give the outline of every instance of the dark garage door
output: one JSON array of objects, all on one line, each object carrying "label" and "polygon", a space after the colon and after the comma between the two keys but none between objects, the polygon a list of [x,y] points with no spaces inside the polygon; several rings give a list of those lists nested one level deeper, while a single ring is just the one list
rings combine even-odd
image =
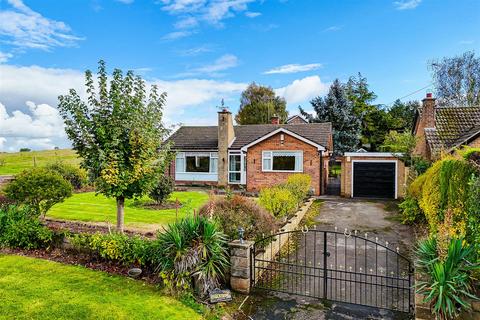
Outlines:
[{"label": "dark garage door", "polygon": [[353,162],[353,197],[360,197],[389,198],[395,198],[395,162],[390,162],[386,163],[380,162]]}]

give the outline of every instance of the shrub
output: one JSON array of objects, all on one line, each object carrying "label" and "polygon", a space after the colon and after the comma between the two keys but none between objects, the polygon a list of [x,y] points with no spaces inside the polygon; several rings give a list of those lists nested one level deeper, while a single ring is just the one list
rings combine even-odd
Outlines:
[{"label": "shrub", "polygon": [[417,285],[417,292],[425,295],[424,302],[430,304],[432,308],[432,312],[440,319],[455,319],[459,310],[467,310],[471,308],[467,298],[477,299],[473,293],[473,281],[472,272],[480,270],[480,266],[472,246],[462,246],[463,239],[452,239],[448,247],[448,251],[444,260],[438,255],[438,243],[434,238],[430,238],[419,243],[416,250],[417,262],[417,269],[428,277],[426,281],[420,281]]},{"label": "shrub", "polygon": [[260,191],[259,200],[260,204],[268,211],[277,217],[283,217],[293,213],[297,206],[297,200],[293,194],[287,189],[282,187],[273,187],[269,188],[265,188]]},{"label": "shrub", "polygon": [[56,161],[58,162],[51,163],[46,166],[46,168],[59,174],[72,185],[73,188],[79,190],[87,184],[87,175],[85,171],[75,166],[61,162],[62,161]]},{"label": "shrub", "polygon": [[18,203],[25,204],[34,209],[37,214],[45,215],[48,210],[56,203],[63,202],[65,198],[70,197],[72,193],[72,186],[61,176],[57,173],[44,168],[34,168],[29,170],[24,171],[15,177],[15,180],[10,183],[5,187],[4,191],[7,197]]},{"label": "shrub", "polygon": [[227,249],[227,241],[226,237],[219,229],[214,221],[209,220],[205,217],[197,216],[194,217],[190,216],[171,224],[162,232],[158,234],[158,250],[157,254],[161,259],[158,269],[164,282],[169,288],[182,289],[190,289],[192,277],[194,277],[200,285],[199,292],[205,294],[212,289],[217,288],[229,263]]},{"label": "shrub", "polygon": [[24,206],[21,207],[13,205],[0,207],[0,246],[3,246],[12,248],[35,249],[48,247],[54,239],[54,233],[49,229],[41,224],[35,212],[31,208]]},{"label": "shrub", "polygon": [[225,197],[215,199],[213,198],[199,210],[199,214],[203,216],[215,219],[224,232],[230,240],[238,239],[238,230],[241,226],[244,230],[244,238],[250,240],[256,241],[277,230],[277,225],[274,217],[264,209],[250,199],[235,194],[231,200]]},{"label": "shrub", "polygon": [[296,200],[298,205],[300,205],[308,195],[310,190],[311,181],[311,177],[306,174],[293,174],[287,177],[287,181],[283,186],[290,191]]},{"label": "shrub", "polygon": [[413,157],[412,160],[412,166],[417,175],[420,175],[426,172],[426,171],[431,165],[431,163],[427,160],[421,157]]},{"label": "shrub", "polygon": [[150,198],[159,204],[163,203],[169,196],[173,191],[175,186],[174,181],[170,176],[165,175],[161,175],[156,185],[152,190],[149,195]]},{"label": "shrub", "polygon": [[411,224],[424,220],[424,216],[418,204],[418,201],[413,197],[407,196],[403,202],[398,206],[401,210],[404,224]]},{"label": "shrub", "polygon": [[158,262],[154,257],[153,253],[156,243],[150,240],[136,236],[131,237],[127,235],[119,233],[113,233],[105,234],[98,233],[94,234],[75,234],[70,237],[70,241],[73,247],[78,250],[86,250],[98,256],[103,259],[113,261],[117,261],[125,265],[136,264],[143,266],[152,266]]}]

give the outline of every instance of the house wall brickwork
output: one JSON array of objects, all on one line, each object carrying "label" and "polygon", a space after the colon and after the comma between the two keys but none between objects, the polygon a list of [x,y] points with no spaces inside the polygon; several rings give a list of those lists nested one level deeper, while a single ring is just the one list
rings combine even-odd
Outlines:
[{"label": "house wall brickwork", "polygon": [[472,147],[480,148],[480,137],[477,138],[468,144],[471,148]]},{"label": "house wall brickwork", "polygon": [[414,131],[417,141],[416,146],[413,153],[427,159],[430,159],[431,155],[426,139],[425,132],[425,128],[435,128],[435,109],[436,99],[429,94],[426,98],[422,100],[422,108],[420,117],[417,120]]},{"label": "house wall brickwork", "polygon": [[346,197],[352,197],[352,168],[353,160],[393,160],[397,161],[397,198],[402,198],[405,194],[407,173],[406,168],[403,162],[394,157],[384,157],[352,156],[348,157],[344,156],[342,160],[341,169],[341,196]]},{"label": "house wall brickwork", "polygon": [[[288,150],[295,151],[303,151],[303,173],[310,175],[312,181],[311,186],[315,191],[315,195],[320,195],[320,156],[317,148],[298,139],[287,134],[284,134],[284,140],[282,144],[281,138],[282,132],[275,135],[250,147],[247,152],[247,171],[246,180],[248,192],[258,192],[262,188],[285,182],[291,172],[262,172],[262,151]],[[324,179],[324,184],[326,175],[328,171],[328,157],[323,157],[326,166],[323,171]]]}]

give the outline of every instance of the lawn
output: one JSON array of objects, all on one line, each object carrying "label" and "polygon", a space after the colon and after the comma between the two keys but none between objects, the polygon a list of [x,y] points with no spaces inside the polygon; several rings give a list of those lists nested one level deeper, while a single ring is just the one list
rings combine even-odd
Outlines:
[{"label": "lawn", "polygon": [[[66,220],[75,220],[89,222],[109,222],[115,225],[116,219],[116,204],[115,199],[106,197],[102,195],[97,195],[93,192],[75,194],[63,202],[56,205],[48,212],[47,216],[52,218]],[[144,208],[134,204],[134,200],[125,200],[125,225],[144,229],[168,224],[175,221],[176,217],[175,209],[156,210]],[[171,201],[177,199],[184,205],[179,210],[179,217],[183,217],[194,209],[198,209],[208,201],[208,194],[200,191],[190,191],[186,192],[173,192],[170,197]],[[147,201],[146,198],[140,201]]]},{"label": "lawn", "polygon": [[81,161],[80,160],[72,149],[63,149],[61,150],[56,150],[34,151],[27,152],[5,153],[0,153],[0,175],[9,175],[16,174],[26,169],[36,166],[43,166],[56,160],[60,160],[66,163],[77,164]]},{"label": "lawn", "polygon": [[148,319],[201,319],[202,317],[194,311],[173,298],[163,295],[158,288],[141,282],[119,276],[115,276],[102,272],[90,270],[80,266],[64,265],[56,262],[26,257],[10,255],[0,255],[0,319]]}]

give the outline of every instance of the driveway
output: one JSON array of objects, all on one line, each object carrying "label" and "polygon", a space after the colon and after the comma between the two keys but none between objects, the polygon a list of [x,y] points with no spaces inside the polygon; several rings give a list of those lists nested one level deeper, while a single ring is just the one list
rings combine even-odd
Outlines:
[{"label": "driveway", "polygon": [[[320,230],[344,232],[347,228],[347,234],[353,234],[356,229],[358,235],[373,240],[384,245],[388,242],[388,247],[398,251],[408,257],[412,246],[413,236],[410,228],[400,223],[395,202],[389,201],[383,201],[348,199],[336,197],[322,197],[322,204],[317,215],[311,218],[314,224],[313,228]],[[382,309],[337,302],[323,303],[318,299],[307,298],[281,293],[253,294],[250,303],[245,305],[245,311],[249,315],[246,319],[374,319],[404,319],[406,315]],[[303,240],[301,240],[296,262],[309,259],[302,252],[307,252],[312,249],[316,250],[317,256],[321,256],[323,244],[322,240],[312,240],[307,234],[303,236],[308,247],[302,246]],[[354,289],[355,299],[365,296],[375,299],[387,296],[394,296],[393,293],[378,292],[365,287],[360,290]],[[352,291],[348,285],[341,282],[335,285],[332,280],[333,293],[330,298],[338,300],[346,291]],[[353,251],[352,239],[344,239],[345,254],[337,257],[346,266],[348,262],[344,255],[350,256]],[[383,265],[374,261],[379,270],[389,270],[389,262]],[[370,270],[370,263],[376,259],[375,255],[364,262]],[[333,244],[333,240],[337,244],[337,237],[328,240],[329,249]],[[320,248],[313,249],[315,241]],[[314,281],[316,279],[307,276],[307,280]],[[338,239],[341,246],[343,234]],[[399,303],[392,298],[391,303]],[[286,290],[292,292],[292,287]],[[369,304],[369,300],[362,300]]]}]

